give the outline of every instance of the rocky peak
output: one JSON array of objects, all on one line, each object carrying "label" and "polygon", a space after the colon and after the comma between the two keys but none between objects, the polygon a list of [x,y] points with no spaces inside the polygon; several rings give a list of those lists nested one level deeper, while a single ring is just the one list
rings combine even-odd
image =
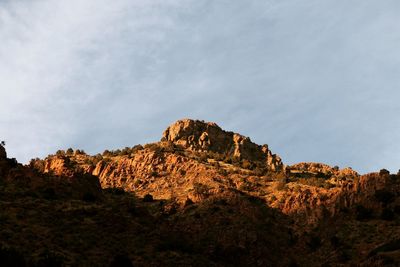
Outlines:
[{"label": "rocky peak", "polygon": [[164,131],[162,140],[173,142],[174,144],[182,146],[187,149],[200,152],[210,152],[219,153],[228,156],[254,161],[264,161],[273,170],[277,170],[282,169],[283,165],[279,156],[272,154],[267,145],[260,146],[252,142],[249,137],[246,137],[242,135],[221,129],[216,123],[187,119],[179,120],[171,125]]}]

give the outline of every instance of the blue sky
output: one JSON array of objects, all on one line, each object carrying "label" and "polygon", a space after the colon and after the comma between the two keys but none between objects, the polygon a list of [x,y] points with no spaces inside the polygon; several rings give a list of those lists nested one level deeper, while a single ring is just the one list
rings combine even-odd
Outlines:
[{"label": "blue sky", "polygon": [[59,149],[80,148],[90,153],[160,140],[162,131],[171,123],[179,118],[194,118],[217,122],[222,128],[248,135],[255,143],[266,144],[288,164],[305,161],[318,161],[342,167],[351,166],[362,173],[386,168],[396,172],[400,167],[400,129],[398,115],[400,111],[400,60],[399,1],[337,0],[194,1],[164,0],[160,1],[112,0],[71,0],[67,1],[47,0],[15,0],[0,2],[0,138],[6,140],[9,155],[24,163],[35,157],[43,157]]}]

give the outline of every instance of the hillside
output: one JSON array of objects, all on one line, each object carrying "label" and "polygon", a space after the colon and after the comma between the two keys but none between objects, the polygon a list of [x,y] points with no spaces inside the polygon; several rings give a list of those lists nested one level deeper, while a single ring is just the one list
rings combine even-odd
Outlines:
[{"label": "hillside", "polygon": [[320,163],[300,163],[290,166],[285,165],[279,156],[272,153],[267,145],[257,145],[247,137],[223,130],[215,123],[186,119],[176,122],[167,128],[158,142],[90,155],[80,150],[58,151],[44,159],[33,159],[27,167],[7,158],[4,148],[0,145],[0,246],[0,260],[13,266],[285,266],[400,266],[400,175],[394,175],[384,170],[362,176],[349,168],[341,169]]}]

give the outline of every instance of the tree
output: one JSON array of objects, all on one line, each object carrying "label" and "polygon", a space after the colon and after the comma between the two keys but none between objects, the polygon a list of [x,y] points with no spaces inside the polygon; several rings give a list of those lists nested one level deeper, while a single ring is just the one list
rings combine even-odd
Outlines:
[{"label": "tree", "polygon": [[386,169],[381,169],[379,173],[381,176],[385,176],[390,174],[390,172]]}]

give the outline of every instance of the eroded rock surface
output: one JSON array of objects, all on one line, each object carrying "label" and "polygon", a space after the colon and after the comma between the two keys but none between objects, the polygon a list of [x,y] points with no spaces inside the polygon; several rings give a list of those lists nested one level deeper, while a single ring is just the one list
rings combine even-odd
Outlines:
[{"label": "eroded rock surface", "polygon": [[245,159],[253,161],[261,161],[266,162],[270,169],[275,170],[280,170],[283,166],[281,158],[278,155],[272,154],[267,145],[261,146],[251,142],[250,138],[239,134],[222,130],[216,123],[187,119],[176,121],[164,131],[162,140],[170,141],[187,149],[195,151],[204,152],[208,151],[222,154],[228,156],[236,157],[240,159]]}]

